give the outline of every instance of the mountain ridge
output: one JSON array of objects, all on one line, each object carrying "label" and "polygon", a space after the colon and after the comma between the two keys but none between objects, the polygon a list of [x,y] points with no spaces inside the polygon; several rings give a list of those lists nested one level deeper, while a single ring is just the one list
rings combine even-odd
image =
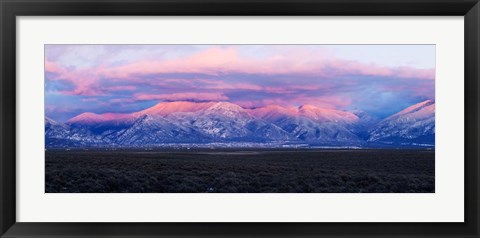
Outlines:
[{"label": "mountain ridge", "polygon": [[162,102],[141,111],[129,113],[108,113],[98,114],[90,112],[82,113],[70,119],[65,123],[57,122],[45,116],[45,137],[47,147],[80,147],[84,146],[101,147],[105,146],[122,147],[151,147],[169,144],[250,143],[270,143],[278,146],[291,145],[322,146],[357,146],[361,147],[373,145],[415,146],[419,144],[434,146],[434,121],[435,101],[427,100],[406,108],[381,120],[360,111],[352,112],[321,108],[310,105],[303,105],[296,108],[273,105],[249,109],[230,102],[190,102],[186,101]]}]

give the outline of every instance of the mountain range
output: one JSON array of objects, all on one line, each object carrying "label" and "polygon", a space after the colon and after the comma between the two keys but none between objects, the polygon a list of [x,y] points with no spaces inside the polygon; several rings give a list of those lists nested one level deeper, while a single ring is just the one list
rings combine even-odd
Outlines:
[{"label": "mountain range", "polygon": [[411,106],[397,113],[382,119],[361,111],[344,111],[320,108],[312,105],[303,105],[297,108],[274,105],[250,109],[228,102],[191,102],[185,101],[163,102],[144,110],[131,113],[110,113],[98,114],[87,112],[76,116],[63,123],[45,117],[45,136],[46,148],[95,147],[128,147],[199,146],[221,146],[250,147],[260,146],[275,147],[307,147],[324,146],[347,147],[397,147],[401,146],[418,147],[433,147],[435,143],[435,102],[431,99]]}]

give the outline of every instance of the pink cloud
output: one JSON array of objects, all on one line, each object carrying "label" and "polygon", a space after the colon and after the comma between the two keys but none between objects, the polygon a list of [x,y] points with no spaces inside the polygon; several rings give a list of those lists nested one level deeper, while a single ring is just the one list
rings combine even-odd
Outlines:
[{"label": "pink cloud", "polygon": [[231,82],[233,83],[221,81],[216,80],[212,80],[206,84],[209,84],[203,88],[209,89],[224,90],[245,90],[258,91],[263,90],[263,87],[262,87],[258,85],[246,83],[237,83]]},{"label": "pink cloud", "polygon": [[179,101],[186,101],[190,100],[197,101],[223,101],[228,100],[228,97],[220,93],[173,93],[171,94],[135,94],[133,99],[138,101],[155,100]]},{"label": "pink cloud", "polygon": [[46,59],[44,64],[45,66],[45,72],[54,73],[64,73],[66,72],[65,69],[53,62],[47,60]]},{"label": "pink cloud", "polygon": [[78,84],[77,84],[75,89],[71,90],[63,90],[59,91],[60,94],[67,95],[71,95],[90,96],[100,96],[105,94],[103,90],[102,90],[97,87],[93,87],[92,85],[94,84],[84,83],[85,84],[80,83]]},{"label": "pink cloud", "polygon": [[282,74],[303,74],[327,77],[334,77],[340,75],[347,75],[354,74],[378,76],[392,76],[410,78],[419,78],[434,79],[434,69],[425,70],[408,67],[396,68],[391,68],[369,64],[364,64],[357,62],[324,57],[321,52],[311,52],[307,57],[304,52],[297,54],[293,53],[287,57],[278,55],[265,59],[252,59],[242,58],[238,55],[236,47],[228,48],[211,48],[186,58],[170,60],[156,61],[140,61],[133,63],[116,67],[108,68],[104,68],[98,72],[112,78],[127,78],[137,75],[142,75],[168,73],[197,73],[217,75],[225,73],[265,74],[269,75]]},{"label": "pink cloud", "polygon": [[322,83],[322,86],[318,85],[309,85],[305,86],[299,85],[291,85],[279,86],[275,86],[265,87],[264,90],[269,93],[283,94],[287,94],[294,93],[298,91],[311,91],[328,88],[328,85]]},{"label": "pink cloud", "polygon": [[99,80],[100,75],[96,74],[94,70],[82,70],[80,71],[68,70],[56,63],[45,60],[45,72],[55,74],[46,78],[46,80],[59,81],[65,81],[69,82],[73,84],[75,88],[71,90],[64,90],[60,91],[61,94],[70,95],[94,96],[103,95],[104,91],[99,87],[95,87]]},{"label": "pink cloud", "polygon": [[107,89],[110,91],[133,91],[137,89],[137,87],[136,86],[124,85],[122,86],[112,86]]},{"label": "pink cloud", "polygon": [[129,64],[111,68],[105,68],[99,71],[99,72],[114,78],[125,78],[133,75],[140,74],[177,73],[217,73],[224,70],[228,70],[231,65],[238,62],[237,52],[235,48],[222,49],[220,48],[211,48],[186,58],[161,61],[153,61],[149,60],[139,61]]},{"label": "pink cloud", "polygon": [[55,106],[51,105],[46,105],[45,108],[47,113],[51,113],[55,112],[60,113],[67,113],[72,112],[71,108]]},{"label": "pink cloud", "polygon": [[[312,86],[296,87],[289,87],[261,86],[250,83],[238,82],[226,82],[222,80],[194,79],[160,79],[150,78],[146,80],[143,76],[172,73],[192,73],[216,75],[240,73],[242,74],[279,75],[291,74],[306,75],[323,79],[322,86],[326,86],[326,79],[333,80],[342,75],[357,75],[391,77],[429,79],[435,79],[435,69],[419,69],[408,67],[389,68],[372,64],[364,64],[354,61],[341,60],[327,55],[321,51],[291,51],[286,55],[273,55],[264,59],[254,58],[249,58],[239,55],[236,47],[213,47],[187,57],[167,60],[148,60],[138,61],[124,65],[108,67],[104,65],[100,65],[95,68],[78,70],[69,70],[54,62],[45,60],[45,72],[55,74],[48,77],[47,80],[62,80],[70,82],[74,85],[74,89],[60,91],[60,93],[70,95],[96,96],[105,94],[114,91],[133,91],[137,88],[132,85],[101,87],[100,79],[130,83],[152,85],[167,88],[183,86],[196,87],[196,83],[202,83],[202,89],[263,91],[280,94],[292,92],[296,90],[310,90]],[[151,99],[160,97],[151,95]]]}]

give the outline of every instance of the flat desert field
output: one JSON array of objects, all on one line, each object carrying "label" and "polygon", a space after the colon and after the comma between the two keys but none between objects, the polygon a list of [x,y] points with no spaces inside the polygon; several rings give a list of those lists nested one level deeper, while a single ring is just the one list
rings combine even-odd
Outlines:
[{"label": "flat desert field", "polygon": [[158,150],[152,151],[130,150],[81,150],[77,151],[57,150],[46,151],[45,176],[45,192],[50,193],[204,193],[208,192],[219,193],[430,193],[435,192],[435,152],[431,150],[317,150],[260,150],[226,149],[224,150],[199,150],[195,151],[179,150]]}]

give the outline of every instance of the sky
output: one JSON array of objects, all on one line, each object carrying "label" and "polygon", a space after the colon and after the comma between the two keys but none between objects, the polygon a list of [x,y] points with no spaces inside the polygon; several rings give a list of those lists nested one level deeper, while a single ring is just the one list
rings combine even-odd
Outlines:
[{"label": "sky", "polygon": [[83,112],[92,112],[96,113],[115,112],[122,113],[139,111],[164,101],[226,101],[235,103],[245,108],[252,108],[275,104],[283,106],[299,106],[308,104],[324,108],[343,110],[361,110],[380,117],[385,117],[413,104],[429,99],[435,99],[435,45],[429,45],[45,45],[45,98],[46,116],[59,121],[65,121]]}]

